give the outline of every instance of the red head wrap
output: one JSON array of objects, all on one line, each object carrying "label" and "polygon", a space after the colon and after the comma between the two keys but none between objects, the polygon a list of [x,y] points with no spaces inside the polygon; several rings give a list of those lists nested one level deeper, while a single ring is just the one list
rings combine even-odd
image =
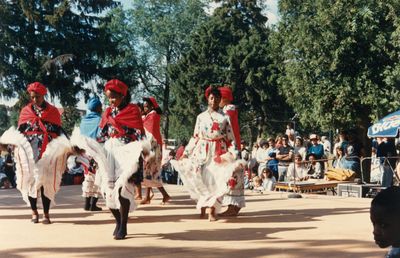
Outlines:
[{"label": "red head wrap", "polygon": [[158,108],[159,106],[155,98],[153,97],[146,97],[142,99],[150,101],[154,108]]},{"label": "red head wrap", "polygon": [[224,87],[219,87],[219,89],[221,93],[221,97],[226,99],[231,102],[233,101],[233,96],[231,88],[226,86],[222,86]]},{"label": "red head wrap", "polygon": [[127,95],[128,87],[126,84],[121,81],[117,79],[115,79],[108,81],[105,85],[105,91],[109,90],[112,91],[122,94],[124,96],[126,96]]},{"label": "red head wrap", "polygon": [[212,88],[211,86],[208,86],[206,90],[205,91],[205,97],[207,100],[209,96]]},{"label": "red head wrap", "polygon": [[47,89],[44,85],[39,82],[35,82],[30,84],[29,84],[27,88],[27,91],[30,92],[34,92],[38,94],[43,95],[43,96],[47,94]]}]

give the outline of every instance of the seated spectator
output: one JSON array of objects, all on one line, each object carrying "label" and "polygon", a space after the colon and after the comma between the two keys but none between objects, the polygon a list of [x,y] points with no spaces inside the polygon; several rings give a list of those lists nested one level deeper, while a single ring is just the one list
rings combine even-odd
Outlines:
[{"label": "seated spectator", "polygon": [[12,148],[8,148],[7,151],[7,155],[5,156],[4,167],[4,172],[8,178],[9,183],[10,183],[12,188],[14,188],[16,187],[16,183],[15,179],[16,175],[15,170],[15,165],[13,156],[13,152]]},{"label": "seated spectator", "polygon": [[333,163],[333,167],[336,168],[344,168],[345,158],[343,151],[344,150],[340,147],[342,146],[336,146],[335,153],[335,159]]},{"label": "seated spectator", "polygon": [[355,172],[356,173],[358,178],[360,178],[361,174],[360,163],[360,159],[358,156],[354,155],[354,149],[352,145],[347,145],[347,147],[345,157],[343,164],[343,168],[345,169],[349,169]]},{"label": "seated spectator", "polygon": [[295,157],[295,161],[289,165],[288,170],[287,176],[289,181],[301,181],[306,180],[309,178],[308,171],[310,170],[306,167],[304,161],[303,163],[302,157],[300,154],[296,154]]},{"label": "seated spectator", "polygon": [[273,191],[275,188],[276,180],[271,170],[267,168],[264,168],[262,171],[261,179],[262,181],[262,186],[264,190],[269,191]]},{"label": "seated spectator", "polygon": [[370,213],[370,217],[373,227],[373,234],[375,242],[380,248],[385,248],[390,247],[389,251],[385,257],[388,258],[396,258],[400,257],[400,223],[399,219],[400,215],[400,188],[393,186],[383,190],[376,195],[371,204]]},{"label": "seated spectator", "polygon": [[8,178],[4,173],[0,173],[0,188],[3,189],[7,189],[11,188],[11,184]]},{"label": "seated spectator", "polygon": [[309,162],[308,175],[310,178],[319,179],[323,178],[324,175],[321,163],[316,161],[316,155],[312,153],[311,153],[307,155],[307,159]]},{"label": "seated spectator", "polygon": [[254,190],[253,189],[254,187],[253,180],[256,176],[257,178],[258,173],[257,170],[253,170],[250,174],[250,176],[245,176],[244,181],[244,189]]},{"label": "seated spectator", "polygon": [[261,178],[262,177],[256,176],[252,179],[253,189],[254,192],[259,192],[263,193],[262,192],[264,189],[262,184],[263,182]]}]

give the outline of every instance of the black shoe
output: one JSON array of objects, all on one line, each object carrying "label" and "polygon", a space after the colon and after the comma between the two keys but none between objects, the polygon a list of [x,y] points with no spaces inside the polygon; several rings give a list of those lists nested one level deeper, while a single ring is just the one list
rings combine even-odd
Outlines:
[{"label": "black shoe", "polygon": [[99,199],[95,197],[91,197],[90,211],[102,211],[102,208],[101,208],[97,206],[96,205],[98,200]]},{"label": "black shoe", "polygon": [[86,197],[85,200],[84,210],[87,211],[91,210],[90,209],[91,203],[91,197]]},{"label": "black shoe", "polygon": [[114,238],[116,236],[120,228],[120,224],[118,223],[117,223],[113,233]]},{"label": "black shoe", "polygon": [[125,239],[125,238],[127,234],[127,228],[126,224],[124,225],[123,223],[122,226],[121,224],[117,233],[114,237],[114,239],[119,240]]}]

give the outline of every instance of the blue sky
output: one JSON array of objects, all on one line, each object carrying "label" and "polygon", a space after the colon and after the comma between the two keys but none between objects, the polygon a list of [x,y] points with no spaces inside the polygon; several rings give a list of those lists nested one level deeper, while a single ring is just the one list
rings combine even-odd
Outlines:
[{"label": "blue sky", "polygon": [[[265,10],[267,16],[269,20],[268,23],[270,24],[274,24],[278,21],[279,17],[278,12],[278,0],[262,0],[265,5],[267,6],[267,10]],[[121,3],[127,8],[129,8],[130,4],[133,1],[131,0],[120,0]]]}]

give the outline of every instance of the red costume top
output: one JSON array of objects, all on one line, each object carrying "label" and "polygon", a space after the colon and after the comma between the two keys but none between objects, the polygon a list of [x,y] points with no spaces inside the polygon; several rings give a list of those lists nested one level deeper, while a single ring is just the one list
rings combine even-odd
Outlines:
[{"label": "red costume top", "polygon": [[33,103],[31,103],[26,106],[21,110],[19,119],[18,126],[28,123],[32,124],[38,124],[40,129],[40,130],[22,132],[25,134],[44,134],[42,147],[40,157],[45,150],[48,143],[48,138],[49,134],[52,138],[56,138],[58,135],[53,132],[48,132],[44,123],[44,122],[59,126],[61,127],[61,116],[57,108],[50,104],[45,101],[45,108],[41,112],[40,118],[35,112],[33,108]]},{"label": "red costume top", "polygon": [[[118,138],[119,137],[126,136],[125,129],[124,131],[124,126],[128,128],[134,128],[140,130],[142,134],[146,134],[145,133],[141,116],[141,112],[139,107],[135,104],[131,103],[118,112],[118,113],[114,118],[111,114],[112,108],[108,107],[103,114],[99,127],[102,129],[108,124],[112,126],[116,131],[117,133],[113,135],[109,136]],[[138,139],[133,139],[136,140]]]},{"label": "red costume top", "polygon": [[144,127],[149,133],[153,135],[159,145],[163,144],[162,143],[162,138],[160,128],[160,124],[161,116],[154,110],[153,110],[147,114],[148,115],[143,116],[143,123]]},{"label": "red costume top", "polygon": [[238,112],[236,108],[233,104],[229,104],[224,107],[224,113],[228,115],[230,119],[231,125],[235,139],[236,146],[239,151],[240,149],[241,143],[240,130],[238,118]]}]

